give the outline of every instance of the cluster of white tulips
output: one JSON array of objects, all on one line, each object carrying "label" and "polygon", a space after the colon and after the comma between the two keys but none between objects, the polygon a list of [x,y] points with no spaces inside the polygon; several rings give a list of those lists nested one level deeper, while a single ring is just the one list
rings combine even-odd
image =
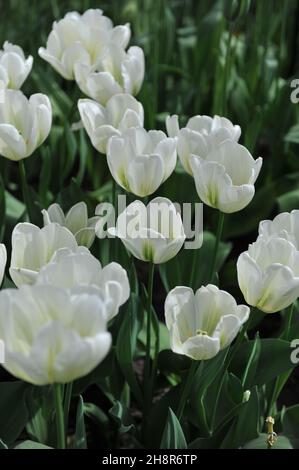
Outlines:
[{"label": "cluster of white tulips", "polygon": [[[224,117],[194,116],[180,129],[178,116],[169,116],[166,121],[167,134],[160,130],[145,130],[143,105],[134,97],[140,90],[144,77],[144,57],[142,49],[134,46],[127,49],[130,38],[130,25],[115,26],[100,10],[89,10],[81,15],[73,11],[54,24],[45,48],[39,48],[39,55],[67,80],[74,80],[86,97],[77,102],[82,123],[95,149],[106,156],[112,178],[124,190],[142,198],[157,192],[166,179],[170,178],[178,164],[193,178],[200,201],[218,210],[220,215],[240,211],[248,205],[254,196],[254,185],[262,165],[261,157],[255,160],[247,149],[238,143],[242,130]],[[104,359],[112,345],[108,325],[131,295],[127,272],[115,261],[103,267],[89,250],[96,236],[99,217],[88,217],[86,204],[82,202],[75,205],[65,214],[56,202],[43,211],[44,227],[40,228],[30,222],[20,223],[13,230],[9,274],[17,289],[3,289],[0,294],[0,337],[5,343],[5,368],[16,377],[36,385],[68,383],[88,373]],[[239,286],[247,303],[266,312],[276,312],[289,306],[299,296],[299,210],[260,223],[258,239],[239,258],[237,265]],[[177,286],[168,293],[165,304],[165,315],[172,351],[185,355],[196,361],[210,359],[232,343],[249,316],[249,307],[237,304],[231,295],[212,284],[200,287],[195,294],[189,287]],[[50,132],[52,119],[51,103],[46,95],[36,94],[27,99],[19,89],[31,70],[33,59],[25,57],[21,48],[6,42],[0,54],[0,83],[5,92],[0,107],[0,155],[18,162],[28,157],[44,142]],[[183,247],[186,237],[181,217],[172,201],[157,196],[147,204],[139,200],[132,202],[119,216],[115,227],[108,230],[111,235],[119,238],[131,255],[148,263],[152,274],[154,265],[164,263],[176,256]],[[2,281],[6,263],[6,248],[0,244],[0,273]],[[157,205],[160,211],[160,217],[154,216]]]}]

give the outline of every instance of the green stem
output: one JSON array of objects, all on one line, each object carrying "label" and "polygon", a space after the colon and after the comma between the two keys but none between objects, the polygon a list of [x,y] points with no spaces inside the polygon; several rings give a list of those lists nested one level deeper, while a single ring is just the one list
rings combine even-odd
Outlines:
[{"label": "green stem", "polygon": [[19,171],[21,183],[22,192],[23,200],[26,206],[27,213],[30,221],[32,221],[32,216],[30,207],[30,196],[29,189],[26,176],[26,172],[24,162],[25,161],[21,160],[19,162]]},{"label": "green stem", "polygon": [[54,384],[53,386],[55,406],[56,412],[56,419],[57,441],[57,448],[60,449],[64,449],[66,448],[65,441],[65,429],[64,416],[62,400],[62,385],[60,384]]},{"label": "green stem", "polygon": [[189,369],[189,371],[187,377],[179,403],[177,410],[177,417],[179,421],[181,420],[185,407],[188,398],[191,390],[192,381],[194,377],[197,368],[198,362],[193,360]]},{"label": "green stem", "polygon": [[212,282],[213,280],[214,275],[216,271],[216,264],[218,251],[222,233],[223,229],[224,217],[224,213],[223,213],[219,211],[218,222],[217,230],[216,234],[216,238],[213,255],[211,265],[209,278],[209,282]]},{"label": "green stem", "polygon": [[150,385],[151,377],[150,363],[151,341],[151,318],[153,286],[154,272],[154,264],[150,262],[149,267],[148,275],[147,302],[147,314],[146,337],[146,354],[144,372],[144,381],[143,385],[144,397],[144,402],[143,425],[143,432],[145,435],[145,430],[146,422],[149,412],[151,406],[152,396],[151,383]]},{"label": "green stem", "polygon": [[67,436],[68,425],[69,413],[71,400],[72,396],[73,382],[69,382],[66,386],[64,401],[64,416],[65,430]]}]

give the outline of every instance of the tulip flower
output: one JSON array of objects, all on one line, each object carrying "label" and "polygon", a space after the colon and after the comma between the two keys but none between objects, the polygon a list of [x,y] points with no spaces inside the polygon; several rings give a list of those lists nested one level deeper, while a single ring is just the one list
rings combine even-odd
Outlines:
[{"label": "tulip flower", "polygon": [[114,317],[118,313],[120,306],[124,304],[128,299],[130,294],[130,288],[127,273],[118,263],[113,262],[102,268],[101,263],[84,247],[79,247],[75,252],[67,248],[62,248],[56,251],[50,262],[41,268],[37,276],[36,283],[40,285],[53,285],[64,288],[85,287],[89,288],[91,286],[96,287],[102,292],[102,297],[108,299],[106,313],[109,320]]},{"label": "tulip flower", "polygon": [[197,192],[200,198],[205,204],[218,209],[224,213],[233,213],[241,210],[249,204],[253,197],[255,192],[254,184],[259,174],[262,164],[262,158],[254,159],[246,148],[231,140],[227,140],[212,149],[208,154],[206,158],[192,156],[190,162]]},{"label": "tulip flower", "polygon": [[78,245],[85,246],[89,249],[95,238],[95,226],[99,218],[97,217],[88,218],[88,212],[85,202],[80,202],[71,207],[65,216],[59,204],[53,204],[46,210],[42,211],[44,223],[44,226],[52,223],[56,223],[67,228],[74,235]]},{"label": "tulip flower", "polygon": [[7,253],[6,248],[4,244],[0,244],[0,284],[2,283],[4,275],[7,259]]},{"label": "tulip flower", "polygon": [[104,105],[113,95],[121,93],[128,93],[132,95],[137,95],[142,85],[144,77],[144,69],[145,67],[143,50],[140,47],[132,46],[126,52],[122,47],[112,44],[106,49],[102,58],[98,61],[96,65],[91,66],[82,61],[78,61],[74,66],[76,82],[82,92],[91,98]]},{"label": "tulip flower", "polygon": [[50,102],[47,96],[43,94],[34,94],[28,100],[21,91],[13,90],[3,90],[4,98],[0,102],[0,155],[1,155],[11,160],[18,161],[28,157],[41,145],[48,136],[51,128],[52,116],[52,111]]},{"label": "tulip flower", "polygon": [[299,249],[299,210],[294,210],[289,213],[286,212],[278,214],[272,221],[268,220],[261,221],[259,225],[259,235],[264,238],[268,238],[276,235],[276,236],[287,239],[294,244],[297,249]]},{"label": "tulip flower", "polygon": [[41,268],[49,262],[56,251],[61,248],[68,248],[74,252],[78,246],[74,235],[68,229],[55,223],[51,223],[42,229],[30,223],[18,223],[15,227],[12,233],[12,250],[10,270],[10,275],[17,288],[22,284],[32,284],[36,281],[37,275]]},{"label": "tulip flower", "polygon": [[6,40],[3,46],[3,50],[0,50],[0,88],[20,89],[24,82],[27,78],[32,68],[33,62],[33,58],[31,55],[26,59],[23,51],[21,47],[12,44],[7,41]]},{"label": "tulip flower", "polygon": [[108,229],[108,231],[111,235],[119,237],[129,252],[130,252],[137,258],[144,261],[156,264],[163,263],[174,257],[180,250],[185,240],[185,235],[181,217],[174,205],[171,201],[165,198],[155,198],[146,206],[140,201],[135,201],[128,206],[119,216],[115,227]]},{"label": "tulip flower", "polygon": [[217,355],[219,351],[227,347],[234,340],[243,324],[247,321],[250,311],[249,307],[242,305],[238,305],[233,297],[228,293],[211,284],[198,289],[195,294],[191,288],[180,286],[174,288],[168,294],[165,303],[165,313],[166,325],[170,333],[170,341],[173,352],[187,356],[197,361],[210,359]]},{"label": "tulip flower", "polygon": [[177,115],[166,117],[166,124],[167,132],[170,137],[178,137],[178,154],[181,162],[186,172],[192,175],[192,169],[190,161],[193,154],[205,160],[210,151],[216,146],[228,139],[237,142],[241,134],[241,130],[238,125],[234,125],[226,118],[215,115],[213,118],[204,115],[202,116],[198,115],[193,117],[188,120],[186,127],[180,129]]},{"label": "tulip flower", "polygon": [[95,101],[87,99],[81,99],[77,102],[82,122],[94,147],[101,153],[106,154],[106,148],[109,138],[115,135],[120,136],[123,131],[132,127],[142,127],[144,122],[144,112],[142,104],[137,101],[134,97],[128,94],[118,94],[111,97],[107,102],[105,107]]},{"label": "tulip flower", "polygon": [[5,362],[2,366],[17,378],[36,385],[44,385],[58,383],[67,383],[91,372],[106,357],[111,345],[111,336],[107,329],[105,305],[94,288],[83,292],[64,289],[54,286],[23,286],[19,289],[6,289],[0,292],[0,339],[5,343]]},{"label": "tulip flower", "polygon": [[238,280],[240,288],[246,301],[249,305],[257,307],[264,312],[269,313],[280,311],[293,303],[299,295],[299,253],[291,242],[285,239],[274,236],[267,239],[261,236],[252,244],[248,246],[248,251],[244,252],[239,256],[237,264]]},{"label": "tulip flower", "polygon": [[176,151],[176,139],[167,137],[162,131],[151,130],[147,132],[144,128],[132,128],[124,131],[121,136],[113,136],[109,141],[107,147],[107,160],[109,168],[113,177],[120,186],[130,192],[140,197],[148,196],[156,191],[159,187],[171,174],[175,167],[177,158]]},{"label": "tulip flower", "polygon": [[53,28],[48,38],[46,48],[39,48],[39,55],[45,60],[64,78],[70,80],[74,80],[74,68],[77,63],[84,64],[90,67],[96,65],[104,53],[109,44],[115,44],[122,48],[126,48],[130,38],[130,26],[127,24],[114,27],[111,20],[104,15],[101,9],[89,9],[81,15],[76,12],[67,13],[64,18],[57,22],[53,22]]}]

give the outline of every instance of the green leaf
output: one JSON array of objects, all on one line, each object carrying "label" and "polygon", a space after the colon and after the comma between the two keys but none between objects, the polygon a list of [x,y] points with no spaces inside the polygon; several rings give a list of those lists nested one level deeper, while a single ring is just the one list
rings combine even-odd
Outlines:
[{"label": "green leaf", "polygon": [[257,230],[260,220],[269,218],[275,205],[276,193],[276,186],[274,182],[267,185],[263,185],[260,189],[258,189],[251,203],[242,211],[230,215],[226,218],[230,221],[225,226],[224,235],[228,238],[241,236]]},{"label": "green leaf", "polygon": [[116,401],[112,408],[109,410],[109,414],[113,417],[117,424],[119,429],[119,432],[122,434],[126,433],[134,429],[135,427],[133,420],[130,414],[128,409],[124,406],[122,404],[120,401]]},{"label": "green leaf", "polygon": [[136,294],[132,294],[129,302],[118,334],[116,346],[116,355],[121,369],[133,393],[139,404],[142,404],[142,393],[133,368],[133,364],[136,347],[137,337],[139,329],[137,314],[140,307],[139,299]]},{"label": "green leaf", "polygon": [[[243,449],[266,449],[268,448],[267,443],[267,434],[263,433],[258,436],[259,437],[248,442],[243,446]],[[276,450],[283,449],[291,449],[293,448],[290,442],[287,438],[287,437],[279,435],[276,442],[275,443],[271,448],[271,450],[278,449]]]},{"label": "green leaf", "polygon": [[280,213],[281,212],[289,212],[293,210],[294,209],[298,209],[299,207],[299,189],[294,190],[286,193],[277,198]]},{"label": "green leaf", "polygon": [[53,448],[43,444],[33,441],[29,440],[25,440],[14,447],[14,449],[41,449],[39,450],[46,449],[53,449]]},{"label": "green leaf", "polygon": [[26,402],[29,415],[29,419],[26,426],[26,430],[32,439],[44,444],[54,446],[56,438],[56,425],[54,417],[54,409],[53,396],[51,387],[44,386],[46,387],[31,387],[26,393]]},{"label": "green leaf", "polygon": [[104,379],[111,374],[112,367],[115,355],[113,348],[103,362],[98,365],[92,372],[81,378],[75,381],[73,385],[73,395],[79,395],[83,393],[88,387],[96,383],[101,379]]},{"label": "green leaf", "polygon": [[[255,364],[255,372],[250,379],[251,385],[263,385],[275,378],[284,372],[293,369],[296,365],[292,363],[290,358],[291,352],[290,343],[280,339],[269,338],[269,339],[260,339],[260,352],[258,361]],[[255,339],[247,342],[242,343],[238,348],[237,354],[234,355],[230,368],[238,378],[243,377],[244,371],[247,365],[255,343]]]},{"label": "green leaf", "polygon": [[5,193],[6,205],[6,212],[8,217],[12,219],[16,220],[20,219],[25,210],[25,205],[20,201],[13,196],[10,192],[6,191]]},{"label": "green leaf", "polygon": [[[204,232],[203,237],[203,245],[198,250],[183,250],[175,257],[167,263],[160,265],[160,273],[165,289],[167,292],[178,285],[187,285],[197,290],[201,285],[205,285],[209,280],[209,270],[212,256],[217,238],[211,232]],[[218,251],[216,267],[218,272],[224,263],[231,250],[231,245],[228,243],[221,242]]]},{"label": "green leaf", "polygon": [[239,412],[237,416],[234,420],[232,425],[226,435],[221,445],[221,448],[226,448],[233,449],[238,448],[248,441],[258,436],[260,419],[259,398],[257,387],[255,387],[252,391],[249,399],[244,405]]},{"label": "green leaf", "polygon": [[39,184],[39,188],[38,193],[44,207],[48,207],[48,199],[47,194],[51,179],[52,165],[52,157],[50,147],[46,146],[47,147],[41,147],[40,151],[42,155],[42,167],[40,175]]},{"label": "green leaf", "polygon": [[75,447],[78,449],[85,449],[87,448],[86,435],[85,425],[84,414],[84,404],[82,396],[80,394],[77,408],[76,419],[75,440]]},{"label": "green leaf", "polygon": [[110,422],[108,417],[98,406],[93,403],[84,403],[84,414],[89,418],[95,422],[101,429],[101,431],[106,430],[104,429],[108,430]]},{"label": "green leaf", "polygon": [[283,413],[282,420],[283,432],[289,437],[299,438],[299,405],[295,405],[285,409]]},{"label": "green leaf", "polygon": [[285,141],[291,143],[299,144],[299,124],[296,124],[290,128],[288,132],[284,138]]},{"label": "green leaf", "polygon": [[168,416],[166,425],[163,434],[160,447],[162,449],[187,449],[187,445],[185,437],[179,421],[174,413],[170,407],[168,410]]},{"label": "green leaf", "polygon": [[182,371],[187,370],[190,366],[190,359],[186,356],[181,355],[173,352],[169,349],[164,349],[159,353],[158,360],[158,367],[161,372],[166,372],[179,373]]},{"label": "green leaf", "polygon": [[32,386],[19,381],[13,382],[0,382],[0,417],[1,415],[0,424],[0,439],[4,441],[8,445],[12,444],[19,436],[24,428],[28,420],[28,413],[25,401],[25,392]]},{"label": "green leaf", "polygon": [[8,449],[7,445],[0,439],[0,450],[3,449]]},{"label": "green leaf", "polygon": [[6,219],[5,221],[6,211],[6,205],[5,190],[1,174],[0,176],[0,238],[2,241],[4,235],[5,227]]},{"label": "green leaf", "polygon": [[242,379],[242,385],[245,389],[249,389],[253,385],[254,379],[255,378],[259,363],[261,350],[261,343],[258,332],[254,341],[254,342],[250,355],[250,356],[246,365]]}]

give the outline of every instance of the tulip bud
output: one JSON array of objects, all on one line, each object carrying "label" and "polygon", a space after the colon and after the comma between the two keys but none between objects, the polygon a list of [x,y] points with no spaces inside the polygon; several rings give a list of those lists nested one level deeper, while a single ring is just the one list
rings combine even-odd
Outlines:
[{"label": "tulip bud", "polygon": [[59,204],[53,204],[46,210],[42,211],[44,223],[44,226],[52,223],[56,223],[68,229],[75,237],[78,245],[90,248],[95,238],[95,226],[99,219],[98,217],[88,218],[87,206],[85,202],[79,202],[72,207],[65,216]]}]

